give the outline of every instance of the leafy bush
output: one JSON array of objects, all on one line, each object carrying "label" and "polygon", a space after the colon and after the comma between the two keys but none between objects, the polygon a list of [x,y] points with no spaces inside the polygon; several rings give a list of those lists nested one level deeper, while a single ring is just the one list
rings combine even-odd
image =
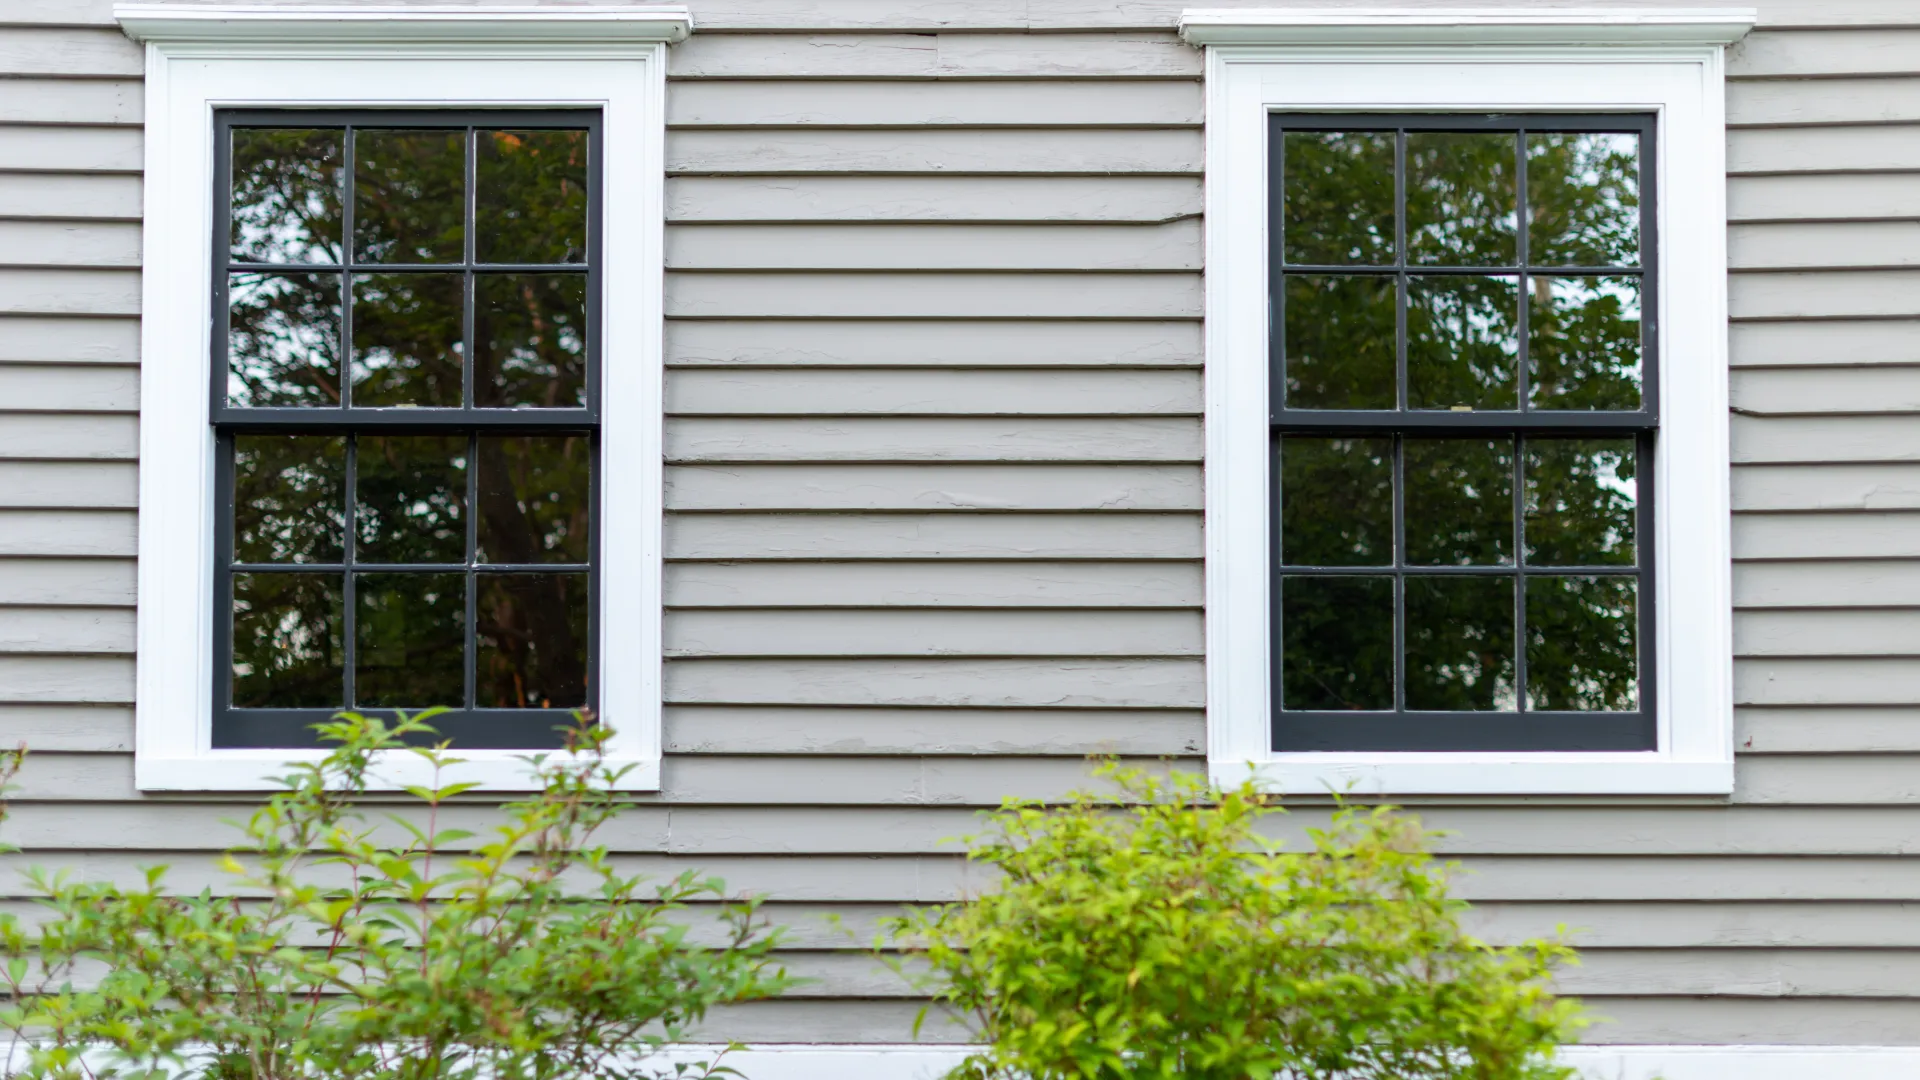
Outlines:
[{"label": "leafy bush", "polygon": [[14,1033],[10,1075],[67,1078],[191,1077],[200,1080],[529,1080],[643,1077],[662,1070],[644,1051],[678,1040],[715,1005],[772,996],[787,984],[771,955],[777,939],[750,903],[724,905],[702,939],[688,904],[722,899],[723,883],[689,873],[651,889],[617,869],[596,833],[619,813],[618,771],[601,758],[604,727],[581,724],[567,753],[529,758],[538,792],[503,807],[496,826],[479,833],[448,827],[447,818],[485,811],[448,804],[472,785],[448,784],[410,790],[414,813],[386,813],[370,823],[360,807],[377,752],[418,753],[433,763],[436,778],[455,760],[444,748],[400,748],[428,733],[429,712],[394,724],[346,713],[322,730],[336,745],[322,762],[292,766],[279,791],[253,814],[222,864],[231,888],[181,897],[166,890],[166,868],[152,869],[135,889],[30,873],[46,907],[39,920],[0,920],[8,1001],[0,1025]]},{"label": "leafy bush", "polygon": [[1191,775],[1162,781],[1108,764],[1100,774],[1119,785],[1117,796],[1080,795],[1058,808],[1012,802],[992,816],[992,832],[970,839],[972,859],[1001,873],[999,889],[968,901],[914,911],[887,926],[888,939],[927,964],[919,980],[939,1008],[959,1014],[985,1046],[952,1074],[955,1080],[1020,1077],[1035,1080],[1562,1080],[1573,1074],[1551,1063],[1551,1052],[1581,1026],[1574,1004],[1555,1000],[1543,983],[1553,965],[1573,959],[1570,949],[1551,941],[1494,949],[1469,938],[1458,922],[1464,903],[1449,898],[1441,867],[1427,851],[1432,834],[1391,809],[1339,808],[1329,829],[1313,832],[1313,851],[1287,854],[1260,840],[1255,826],[1279,809],[1250,785],[1218,793]]}]

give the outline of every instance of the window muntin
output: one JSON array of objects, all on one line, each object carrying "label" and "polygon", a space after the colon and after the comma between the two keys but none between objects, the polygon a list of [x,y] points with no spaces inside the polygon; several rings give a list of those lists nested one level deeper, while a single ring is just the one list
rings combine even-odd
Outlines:
[{"label": "window muntin", "polygon": [[1274,455],[1273,746],[1274,751],[1637,750],[1654,748],[1651,549],[1656,402],[1650,116],[1402,116],[1273,114],[1271,124],[1271,451]]},{"label": "window muntin", "polygon": [[464,749],[555,747],[570,708],[592,705],[597,678],[598,324],[599,113],[586,110],[340,113],[248,110],[218,113],[212,395],[218,476],[214,748],[313,746],[311,724],[344,707],[380,709],[454,705],[435,725]]}]

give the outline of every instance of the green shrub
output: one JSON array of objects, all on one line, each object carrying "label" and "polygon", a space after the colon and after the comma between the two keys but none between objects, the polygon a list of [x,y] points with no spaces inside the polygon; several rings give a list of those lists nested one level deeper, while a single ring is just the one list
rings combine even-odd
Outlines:
[{"label": "green shrub", "polygon": [[992,832],[970,839],[970,858],[1002,875],[997,890],[963,902],[915,911],[887,926],[887,938],[905,951],[938,1009],[959,1015],[984,1046],[953,1073],[954,1078],[1057,1080],[1564,1080],[1572,1071],[1552,1065],[1552,1051],[1581,1026],[1574,1004],[1556,1000],[1543,984],[1552,966],[1574,958],[1565,945],[1540,941],[1502,950],[1476,942],[1458,924],[1464,903],[1449,898],[1441,867],[1428,852],[1430,832],[1392,810],[1341,807],[1307,853],[1282,853],[1260,839],[1255,826],[1279,809],[1250,785],[1217,793],[1192,775],[1158,780],[1108,764],[1099,771],[1120,789],[1116,796],[1079,795],[1062,807],[1012,803],[991,816]]},{"label": "green shrub", "polygon": [[[336,745],[322,762],[292,766],[279,791],[253,814],[222,864],[230,887],[183,897],[168,892],[162,867],[133,889],[31,873],[46,908],[38,919],[0,921],[0,947],[10,996],[0,1026],[14,1033],[10,1075],[70,1078],[192,1077],[201,1080],[546,1080],[653,1076],[664,1069],[644,1051],[682,1038],[712,1006],[773,996],[787,985],[771,954],[777,939],[750,903],[723,905],[708,923],[687,906],[722,899],[723,883],[687,874],[653,888],[619,872],[596,833],[620,812],[619,772],[601,758],[604,727],[580,725],[570,751],[528,759],[537,792],[491,813],[449,802],[472,785],[448,784],[410,790],[411,804],[369,820],[361,807],[375,753],[418,753],[441,771],[456,760],[443,749],[399,749],[427,732],[428,713],[391,725],[347,713],[322,730]],[[448,827],[448,819],[478,814],[498,823],[477,832]]]}]

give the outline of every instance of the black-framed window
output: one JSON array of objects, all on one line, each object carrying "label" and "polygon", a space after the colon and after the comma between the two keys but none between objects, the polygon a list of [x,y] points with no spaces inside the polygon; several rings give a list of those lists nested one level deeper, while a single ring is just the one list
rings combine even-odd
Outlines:
[{"label": "black-framed window", "polygon": [[310,747],[313,724],[339,711],[452,707],[434,726],[462,748],[555,747],[573,708],[592,706],[596,677],[599,444],[600,113],[588,110],[399,111],[231,110],[216,113],[211,413],[217,446],[214,747]]},{"label": "black-framed window", "polygon": [[1271,433],[1274,458],[1273,745],[1277,751],[1654,750],[1653,462],[1658,427],[1653,117],[1637,115],[1273,115],[1270,130]]}]

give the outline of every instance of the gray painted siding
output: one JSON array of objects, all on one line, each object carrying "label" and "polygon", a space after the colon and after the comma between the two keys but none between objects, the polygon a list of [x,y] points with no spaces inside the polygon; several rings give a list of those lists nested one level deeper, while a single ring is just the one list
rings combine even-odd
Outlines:
[{"label": "gray painted siding", "polygon": [[[998,0],[902,7],[847,0],[719,0],[695,5],[700,34],[671,52],[668,263],[668,704],[665,790],[622,825],[617,841],[637,870],[701,866],[774,898],[803,929],[793,966],[821,980],[798,999],[729,1013],[720,1033],[761,1040],[903,1040],[918,1006],[814,919],[830,910],[861,926],[900,903],[953,898],[969,881],[946,843],[1003,795],[1053,795],[1075,786],[1089,750],[1196,762],[1204,742],[1200,648],[1200,63],[1168,33],[1178,1]],[[1908,906],[1920,895],[1920,675],[1920,441],[1908,431],[1920,394],[1920,14],[1911,0],[1786,0],[1761,4],[1763,28],[1734,52],[1730,87],[1739,790],[1730,805],[1607,800],[1437,800],[1429,808],[1492,940],[1579,926],[1587,963],[1564,980],[1612,1020],[1593,1035],[1607,1041],[1876,1043],[1920,1040],[1920,942]],[[235,810],[229,797],[139,797],[130,776],[141,109],[138,50],[112,30],[109,0],[0,0],[0,740],[37,748],[9,831],[36,861],[107,880],[173,857],[190,887],[208,871],[196,850]],[[1294,836],[1323,812],[1306,806],[1283,826]]]}]

